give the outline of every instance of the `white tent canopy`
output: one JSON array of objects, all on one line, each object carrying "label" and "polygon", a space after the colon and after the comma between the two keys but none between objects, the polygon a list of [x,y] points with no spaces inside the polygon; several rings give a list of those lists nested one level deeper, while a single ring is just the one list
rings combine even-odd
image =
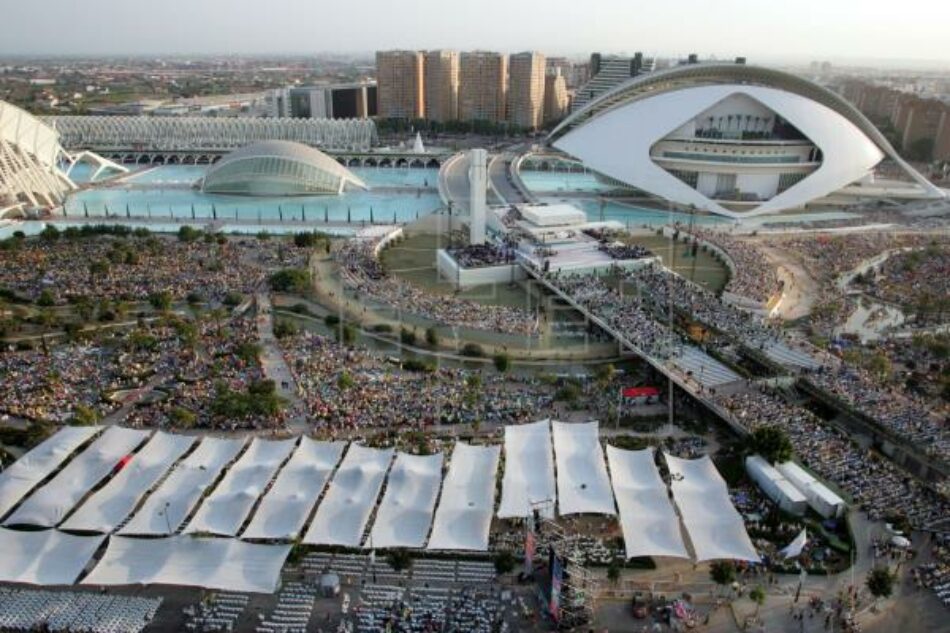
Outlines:
[{"label": "white tent canopy", "polygon": [[185,533],[205,532],[230,536],[236,535],[257,501],[277,471],[293,449],[297,440],[293,439],[271,441],[255,438],[246,451],[232,466],[220,483],[204,501],[184,530]]},{"label": "white tent canopy", "polygon": [[196,449],[183,460],[177,464],[165,480],[146,500],[137,513],[119,530],[120,534],[163,535],[177,530],[192,511],[204,492],[210,487],[229,462],[233,461],[245,444],[244,439],[223,439],[204,437]]},{"label": "white tent canopy", "polygon": [[716,559],[729,559],[759,562],[759,557],[747,533],[741,516],[732,504],[726,484],[708,456],[699,459],[687,460],[664,454],[672,477],[671,487],[675,501],[679,509],[698,562]]},{"label": "white tent canopy", "polygon": [[[529,517],[532,513],[532,509],[538,509],[545,516],[552,517],[556,500],[555,480],[549,421],[545,420],[534,423],[505,427],[505,466],[503,479],[502,498],[498,513],[498,518]],[[541,504],[535,508],[532,504]]]},{"label": "white tent canopy", "polygon": [[122,458],[129,454],[149,436],[149,432],[111,426],[95,442],[63,468],[52,480],[29,497],[4,524],[9,525],[23,524],[50,527],[58,524],[90,490],[108,476]]},{"label": "white tent canopy", "polygon": [[370,537],[371,547],[402,547],[421,548],[426,543],[441,482],[443,457],[441,453],[425,456],[419,456],[398,452],[388,478],[386,491],[377,513]]},{"label": "white tent canopy", "polygon": [[201,538],[186,536],[176,536],[153,539],[113,536],[105,553],[99,563],[81,583],[87,585],[137,585],[162,584],[192,586],[229,591],[267,593],[273,593],[277,588],[281,568],[290,550],[290,545],[266,545],[246,543],[232,538]]},{"label": "white tent canopy", "polygon": [[326,485],[345,448],[345,442],[326,442],[316,441],[304,436],[299,447],[281,471],[274,484],[265,495],[246,530],[242,533],[242,538],[275,539],[291,539],[296,538]]},{"label": "white tent canopy", "polygon": [[614,492],[620,512],[620,520],[625,542],[626,559],[643,556],[689,557],[681,533],[680,522],[669,499],[668,490],[660,475],[654,462],[654,452],[652,448],[636,451],[624,450],[608,445],[607,452]]},{"label": "white tent canopy", "polygon": [[76,449],[100,431],[102,427],[96,426],[78,427],[65,427],[21,457],[12,464],[7,466],[0,475],[0,519],[37,485],[56,470]]},{"label": "white tent canopy", "polygon": [[309,544],[343,545],[354,547],[360,546],[365,528],[377,499],[393,455],[393,449],[374,449],[351,443],[347,452],[331,483],[325,496],[316,513],[303,542]]},{"label": "white tent canopy", "polygon": [[61,529],[110,533],[134,510],[140,500],[147,492],[195,442],[195,437],[157,432],[120,472],[85,502],[61,525]]},{"label": "white tent canopy", "polygon": [[557,467],[558,510],[560,515],[588,513],[611,515],[616,514],[613,496],[602,449],[599,440],[599,426],[596,421],[587,423],[566,423],[553,421],[553,442]]},{"label": "white tent canopy", "polygon": [[427,549],[440,550],[464,550],[487,551],[491,520],[494,508],[495,481],[500,451],[499,446],[473,446],[460,442],[455,443],[448,472],[442,486],[442,492]]},{"label": "white tent canopy", "polygon": [[22,531],[0,528],[0,581],[7,582],[29,583],[39,585],[66,585],[73,584],[99,547],[105,536],[73,536],[56,530]]}]

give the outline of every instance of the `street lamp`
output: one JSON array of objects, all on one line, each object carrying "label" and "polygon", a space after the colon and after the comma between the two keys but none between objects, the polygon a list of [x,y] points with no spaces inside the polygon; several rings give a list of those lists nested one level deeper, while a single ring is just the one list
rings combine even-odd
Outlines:
[{"label": "street lamp", "polygon": [[168,516],[168,512],[170,504],[170,501],[166,501],[163,508],[159,513],[159,514],[164,516],[166,523],[167,528],[167,532],[170,536],[172,534],[172,530],[170,524],[170,520]]}]

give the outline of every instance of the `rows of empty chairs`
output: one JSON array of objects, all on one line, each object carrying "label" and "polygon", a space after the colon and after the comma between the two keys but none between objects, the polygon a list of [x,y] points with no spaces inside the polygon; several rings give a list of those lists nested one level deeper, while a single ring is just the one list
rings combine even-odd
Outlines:
[{"label": "rows of empty chairs", "polygon": [[309,574],[335,573],[343,579],[349,578],[354,580],[359,578],[370,579],[375,583],[382,585],[403,582],[411,579],[417,582],[429,583],[480,584],[491,582],[495,579],[495,571],[492,562],[477,560],[451,560],[420,558],[414,559],[411,569],[399,572],[393,570],[382,556],[371,564],[368,556],[352,554],[312,553],[306,556],[301,563],[302,570]]},{"label": "rows of empty chairs", "polygon": [[446,626],[444,630],[451,633],[491,633],[498,631],[506,633],[509,629],[501,600],[492,595],[474,588],[466,588],[454,595],[449,607],[449,614]]},{"label": "rows of empty chairs", "polygon": [[436,630],[443,630],[451,593],[450,588],[426,588],[416,587],[406,590],[398,586],[370,584],[364,587],[357,610],[357,630],[366,633],[388,630],[420,633]]},{"label": "rows of empty chairs", "polygon": [[40,630],[55,632],[84,633],[137,633],[145,628],[154,617],[162,602],[161,598],[144,598],[80,592],[8,589],[4,588],[0,590],[0,630],[14,632]]},{"label": "rows of empty chairs", "polygon": [[305,633],[313,610],[316,597],[316,589],[298,582],[290,582],[283,586],[277,596],[277,603],[273,611],[268,616],[260,615],[261,622],[256,628],[257,633]]},{"label": "rows of empty chairs", "polygon": [[247,595],[234,593],[222,592],[213,594],[196,606],[186,607],[183,611],[186,617],[186,629],[197,633],[206,632],[226,632],[233,631],[247,607],[249,599]]}]

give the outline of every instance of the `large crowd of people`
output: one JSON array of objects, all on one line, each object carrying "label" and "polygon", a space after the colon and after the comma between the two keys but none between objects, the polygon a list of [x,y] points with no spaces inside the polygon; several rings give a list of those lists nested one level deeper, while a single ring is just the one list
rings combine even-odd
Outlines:
[{"label": "large crowd of people", "polygon": [[850,496],[854,504],[865,510],[873,521],[896,516],[904,517],[916,528],[927,526],[940,519],[950,515],[950,503],[902,472],[887,459],[858,445],[822,421],[806,408],[788,403],[776,395],[761,391],[715,396],[716,402],[751,432],[760,427],[777,427],[786,431],[798,456],[802,462],[826,480],[833,483]]},{"label": "large crowd of people", "polygon": [[378,239],[353,239],[347,241],[334,251],[334,257],[339,264],[344,284],[359,295],[363,300],[370,299],[402,312],[425,318],[441,325],[464,327],[477,330],[484,330],[506,334],[525,335],[532,333],[537,328],[537,320],[534,315],[522,309],[500,305],[485,304],[448,294],[439,294],[421,289],[386,272],[375,255]]},{"label": "large crowd of people", "polygon": [[866,274],[855,280],[858,286],[870,295],[883,301],[901,306],[905,311],[914,315],[918,324],[941,324],[944,316],[950,312],[950,246],[945,245],[896,253]]},{"label": "large crowd of people", "polygon": [[695,227],[689,230],[693,236],[722,250],[733,262],[730,278],[725,288],[727,292],[765,304],[783,289],[775,269],[768,261],[762,252],[753,243],[719,231]]},{"label": "large crowd of people", "polygon": [[409,369],[363,348],[343,346],[333,339],[309,332],[282,339],[281,346],[307,410],[308,417],[317,427],[344,431],[380,427],[419,429],[438,424],[516,424],[556,415],[555,389],[534,378],[444,367],[420,367]]},{"label": "large crowd of people", "polygon": [[305,261],[306,251],[285,240],[261,241],[254,239],[235,239],[182,241],[174,238],[146,234],[141,236],[96,235],[72,238],[24,240],[14,248],[4,250],[4,264],[0,269],[0,288],[31,301],[37,301],[42,296],[55,305],[87,298],[133,301],[146,300],[157,294],[167,293],[173,300],[221,301],[231,293],[248,293],[262,282],[269,265],[293,266]]}]

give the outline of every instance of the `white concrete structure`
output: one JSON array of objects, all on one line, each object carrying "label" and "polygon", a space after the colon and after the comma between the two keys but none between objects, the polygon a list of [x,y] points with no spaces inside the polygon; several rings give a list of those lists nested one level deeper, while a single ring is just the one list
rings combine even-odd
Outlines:
[{"label": "white concrete structure", "polygon": [[810,507],[825,518],[842,516],[846,508],[845,502],[825,485],[796,463],[789,461],[776,466],[777,470],[800,492],[805,496]]},{"label": "white concrete structure", "polygon": [[483,149],[472,149],[469,153],[469,160],[470,166],[469,170],[470,194],[469,204],[470,208],[470,235],[469,240],[470,244],[484,244],[486,236],[486,217],[488,177],[487,164],[487,151]]},{"label": "white concrete structure", "polygon": [[785,511],[798,516],[803,516],[808,506],[807,498],[775,468],[759,455],[751,455],[746,458],[745,464],[746,470],[749,475],[769,498]]},{"label": "white concrete structure", "polygon": [[567,118],[548,137],[555,147],[583,161],[586,167],[642,191],[682,205],[737,219],[799,208],[845,191],[856,200],[875,197],[874,168],[886,157],[896,163],[915,184],[912,197],[940,198],[946,195],[908,165],[864,116],[839,96],[815,84],[783,72],[737,64],[699,64],[680,67],[634,78],[607,92]]},{"label": "white concrete structure", "polygon": [[240,149],[230,153],[210,168],[201,181],[202,191],[208,193],[268,196],[331,194],[341,194],[348,187],[367,189],[366,183],[332,158],[317,149],[298,143],[286,141],[263,141]]},{"label": "white concrete structure", "polygon": [[344,120],[319,119],[203,117],[101,116],[56,116],[44,118],[45,123],[54,127],[60,133],[63,146],[71,150],[92,149],[99,151],[137,149],[141,151],[175,151],[190,150],[217,151],[240,148],[259,141],[276,140],[292,141],[315,147],[337,150],[368,151],[377,139],[375,123],[371,120],[348,119]]},{"label": "white concrete structure", "polygon": [[25,111],[0,100],[0,211],[23,204],[33,207],[51,207],[61,203],[66,193],[76,187],[59,167],[67,157],[62,147],[56,129]]}]

